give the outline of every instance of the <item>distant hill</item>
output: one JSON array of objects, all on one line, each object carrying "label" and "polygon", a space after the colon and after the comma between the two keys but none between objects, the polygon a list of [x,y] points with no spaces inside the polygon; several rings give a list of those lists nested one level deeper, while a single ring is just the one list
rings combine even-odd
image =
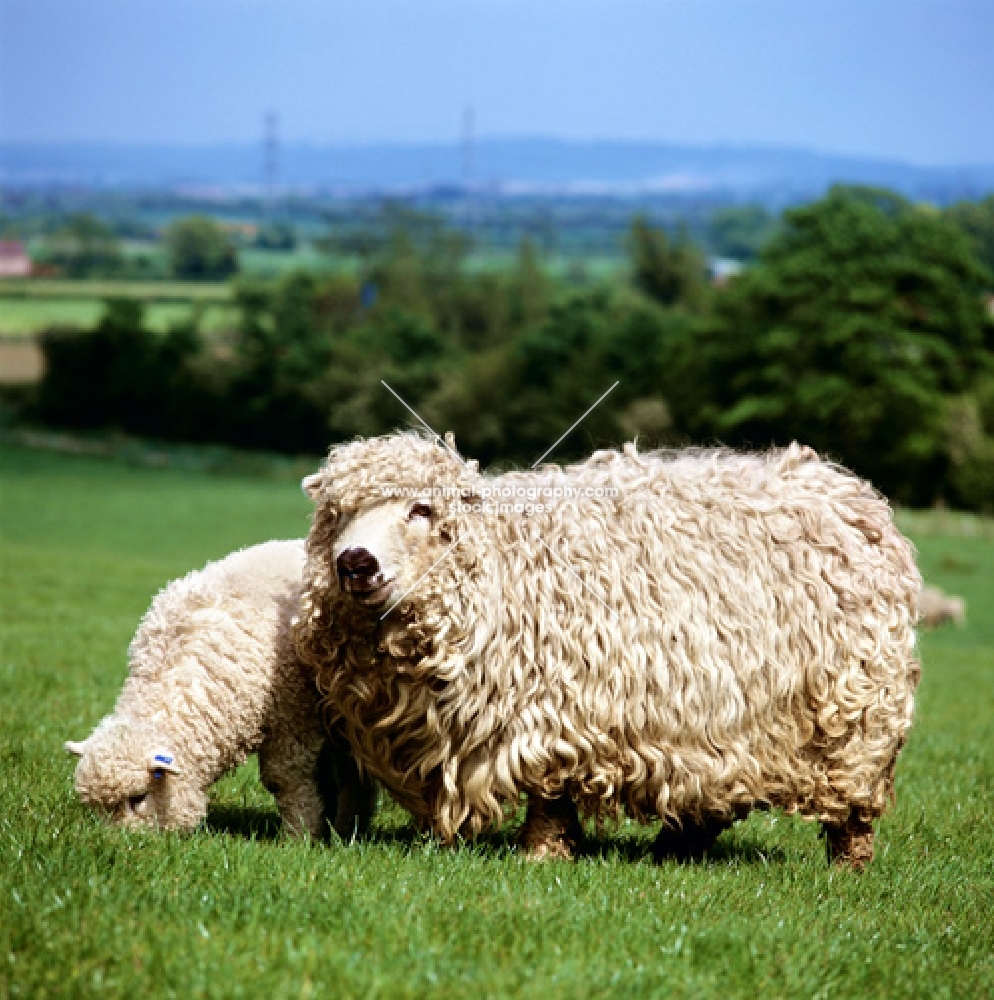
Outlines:
[{"label": "distant hill", "polygon": [[[473,187],[495,193],[709,196],[751,198],[776,205],[815,195],[836,181],[887,186],[911,197],[944,203],[962,198],[975,198],[994,190],[994,166],[928,167],[785,148],[716,146],[692,147],[655,143],[599,140],[586,142],[539,138],[485,138],[475,144]],[[215,188],[221,191],[260,189],[262,177],[262,149],[251,144],[207,146],[131,146],[102,144],[31,145],[0,143],[0,183],[10,186],[86,185],[104,187]],[[285,145],[280,152],[280,183],[284,188],[345,193],[464,188],[463,151],[457,144],[383,144],[373,145]]]}]

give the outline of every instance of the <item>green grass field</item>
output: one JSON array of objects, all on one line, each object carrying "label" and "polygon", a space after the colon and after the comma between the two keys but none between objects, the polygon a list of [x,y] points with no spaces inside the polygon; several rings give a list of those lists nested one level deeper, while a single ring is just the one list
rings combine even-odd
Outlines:
[{"label": "green grass field", "polygon": [[238,316],[231,304],[231,288],[226,285],[185,282],[149,282],[0,280],[0,336],[31,336],[53,327],[62,326],[90,327],[99,319],[109,298],[137,298],[146,303],[146,318],[150,329],[162,331],[190,317],[194,309],[202,310],[202,327],[207,331],[230,328]]},{"label": "green grass field", "polygon": [[[0,335],[29,337],[55,327],[92,327],[105,312],[105,301],[97,299],[35,299],[13,300],[0,298]],[[152,302],[146,308],[146,323],[150,329],[163,332],[173,326],[190,318],[195,307],[193,303],[167,302]],[[206,333],[233,328],[238,315],[232,307],[212,304],[202,308],[201,327]]]},{"label": "green grass field", "polygon": [[146,301],[224,303],[231,299],[231,287],[225,283],[181,281],[64,280],[21,278],[0,280],[0,299],[46,299],[50,300],[88,298],[139,298]]},{"label": "green grass field", "polygon": [[384,808],[370,843],[352,847],[299,844],[280,838],[273,805],[250,765],[217,786],[206,828],[188,836],[125,832],[103,825],[74,799],[64,739],[83,737],[112,705],[125,671],[126,646],[152,594],[167,580],[243,544],[306,532],[308,508],[293,479],[251,479],[129,467],[121,462],[0,448],[3,637],[0,692],[0,997],[370,997],[987,998],[994,988],[994,536],[945,536],[926,518],[914,519],[926,576],[969,601],[969,627],[927,634],[917,723],[898,770],[898,806],[880,823],[877,859],[864,876],[828,869],[815,827],[777,814],[756,814],[721,837],[714,857],[700,864],[653,863],[646,852],[655,830],[627,825],[604,834],[577,863],[529,864],[510,847],[511,829],[451,851],[415,835],[397,807]]},{"label": "green grass field", "polygon": [[[229,284],[173,281],[140,281],[21,279],[1,279],[0,284],[0,336],[33,336],[49,328],[60,326],[90,327],[101,317],[108,298],[137,298],[145,302],[148,326],[160,332],[189,317],[196,306],[202,310],[202,328],[207,332],[231,329],[237,320],[237,312],[231,304],[232,290]],[[319,274],[331,270],[353,271],[361,266],[357,258],[340,257],[332,258],[305,247],[292,254],[251,249],[240,251],[241,273],[269,278],[302,268]],[[623,272],[627,262],[621,257],[608,255],[585,255],[581,265],[577,258],[552,253],[543,261],[550,275],[559,280],[613,281]],[[516,252],[483,250],[470,255],[466,265],[469,271],[505,271],[515,266]]]}]

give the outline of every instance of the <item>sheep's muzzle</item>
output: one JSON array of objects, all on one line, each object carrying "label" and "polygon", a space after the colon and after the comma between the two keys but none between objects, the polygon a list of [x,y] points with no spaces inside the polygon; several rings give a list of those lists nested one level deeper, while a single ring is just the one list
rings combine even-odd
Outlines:
[{"label": "sheep's muzzle", "polygon": [[380,605],[388,599],[393,588],[393,581],[385,576],[376,557],[365,548],[356,546],[346,549],[337,557],[336,566],[342,590],[364,604],[371,605]]}]

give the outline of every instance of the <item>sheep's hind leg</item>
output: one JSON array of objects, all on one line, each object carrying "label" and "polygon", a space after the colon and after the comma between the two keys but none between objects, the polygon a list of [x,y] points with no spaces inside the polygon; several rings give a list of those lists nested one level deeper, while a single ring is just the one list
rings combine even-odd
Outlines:
[{"label": "sheep's hind leg", "polygon": [[874,852],[874,831],[871,823],[851,815],[844,824],[838,825],[824,824],[827,842],[828,857],[831,862],[839,866],[848,867],[855,871],[862,871],[872,860]]},{"label": "sheep's hind leg", "polygon": [[571,860],[582,836],[582,830],[575,805],[567,792],[555,798],[546,798],[532,794],[528,795],[526,818],[519,835],[519,845],[524,848],[528,857],[533,860]]},{"label": "sheep's hind leg", "polygon": [[713,846],[719,835],[732,825],[731,821],[710,817],[706,817],[699,821],[686,820],[680,828],[666,827],[662,828],[653,844],[653,855],[656,860],[671,859],[685,861],[702,859]]}]

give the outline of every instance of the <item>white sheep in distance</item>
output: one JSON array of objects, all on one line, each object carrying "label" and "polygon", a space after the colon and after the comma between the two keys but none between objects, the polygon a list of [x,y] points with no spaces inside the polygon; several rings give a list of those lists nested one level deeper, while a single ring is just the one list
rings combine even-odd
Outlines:
[{"label": "white sheep in distance", "polygon": [[923,586],[920,602],[920,624],[926,628],[935,628],[945,624],[954,624],[958,627],[964,627],[966,618],[966,601],[961,597],[947,594],[937,587],[932,585]]},{"label": "white sheep in distance", "polygon": [[206,815],[209,787],[257,751],[262,782],[274,795],[285,827],[293,834],[327,835],[329,821],[344,838],[364,832],[372,812],[374,788],[360,777],[348,746],[338,735],[327,738],[313,677],[293,653],[290,622],[298,607],[304,561],[304,540],[274,541],[241,550],[167,585],[154,599],[130,645],[130,671],[114,710],[83,743],[67,742],[65,748],[79,757],[74,784],[82,800],[118,824],[185,830],[195,828]]},{"label": "white sheep in distance", "polygon": [[577,835],[576,812],[599,818],[623,808],[636,818],[660,817],[665,825],[658,846],[702,851],[723,827],[757,807],[779,807],[822,821],[831,858],[859,869],[873,857],[873,822],[892,801],[894,764],[910,726],[920,669],[914,651],[920,580],[911,546],[896,528],[887,502],[870,485],[799,445],[758,455],[718,451],[675,453],[600,452],[579,465],[488,477],[435,441],[405,433],[340,445],[303,487],[315,502],[296,643],[362,764],[445,842],[498,822],[527,794],[529,809],[521,840],[532,853],[568,856]]}]

